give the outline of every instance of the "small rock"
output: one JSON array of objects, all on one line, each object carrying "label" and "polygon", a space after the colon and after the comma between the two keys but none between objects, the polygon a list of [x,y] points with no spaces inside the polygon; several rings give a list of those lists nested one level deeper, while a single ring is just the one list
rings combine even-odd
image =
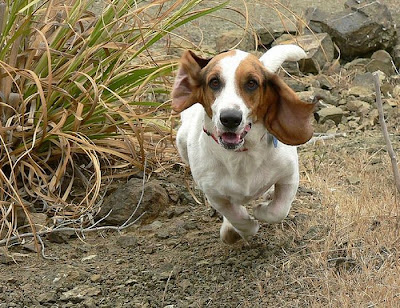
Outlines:
[{"label": "small rock", "polygon": [[136,237],[132,235],[122,235],[117,238],[116,242],[120,247],[127,248],[133,248],[137,246],[138,242]]},{"label": "small rock", "polygon": [[35,224],[37,226],[46,226],[48,217],[47,216],[46,214],[42,213],[30,213],[30,216],[32,220],[33,224]]},{"label": "small rock", "polygon": [[356,87],[350,87],[347,93],[348,95],[352,95],[358,97],[362,98],[361,99],[370,101],[372,98],[372,102],[374,100],[373,98],[375,94],[371,89],[364,87],[358,86],[354,86]]},{"label": "small rock", "polygon": [[392,57],[395,65],[398,70],[400,70],[400,44],[396,44],[398,45],[394,46],[392,53]]},{"label": "small rock", "polygon": [[218,36],[216,40],[216,48],[217,52],[222,52],[233,48],[238,49],[245,51],[250,51],[255,49],[255,43],[254,38],[252,34],[246,31],[240,30],[230,30]]},{"label": "small rock", "polygon": [[37,248],[41,249],[34,243],[36,242],[30,242],[28,243],[27,243],[22,246],[24,250],[31,252],[37,252],[38,250]]},{"label": "small rock", "polygon": [[281,21],[279,19],[278,21],[270,23],[262,27],[256,28],[256,32],[259,38],[259,45],[265,47],[263,46],[268,46],[284,34],[292,34],[292,35],[296,34],[298,30],[295,25],[295,24],[290,22],[283,25]]},{"label": "small rock", "polygon": [[9,255],[5,253],[1,252],[0,253],[0,263],[3,264],[7,265],[10,264],[14,263],[14,262],[13,258]]},{"label": "small rock", "polygon": [[154,231],[162,227],[162,225],[163,225],[161,221],[157,220],[155,220],[155,221],[148,225],[143,226],[141,229],[145,231]]},{"label": "small rock", "polygon": [[307,54],[307,58],[299,61],[300,65],[300,70],[305,73],[317,73],[321,71],[327,62],[331,62],[333,60],[334,52],[334,47],[331,39],[329,35],[325,33],[318,33],[320,34],[298,36],[285,41],[281,41],[280,44],[296,44],[303,48]]},{"label": "small rock", "polygon": [[[168,207],[169,198],[166,190],[162,187],[158,181],[154,180],[145,183],[144,187],[141,179],[132,178],[125,184],[121,185],[118,189],[105,199],[97,216],[99,218],[105,217],[102,222],[102,224],[121,225],[126,222],[134,211],[136,210],[135,215],[131,218],[133,220],[144,214],[140,221],[143,223],[147,223],[152,221],[159,216],[162,211]],[[141,198],[143,188],[144,190],[143,198]],[[141,203],[137,206],[140,199]]]},{"label": "small rock", "polygon": [[353,80],[352,84],[353,88],[355,86],[366,88],[372,91],[375,91],[374,82],[374,77],[371,72],[366,72],[368,73],[360,73],[355,75]]},{"label": "small rock", "polygon": [[396,99],[384,99],[383,101],[383,105],[384,109],[391,109],[396,107],[399,106],[399,101]]},{"label": "small rock", "polygon": [[299,98],[301,100],[305,102],[311,102],[314,98],[314,92],[312,91],[304,91],[300,92],[297,92],[296,94]]},{"label": "small rock", "polygon": [[166,189],[166,190],[169,197],[173,202],[177,202],[179,199],[179,193],[177,188],[174,184],[170,184],[164,188]]},{"label": "small rock", "polygon": [[41,304],[45,303],[49,303],[56,302],[57,300],[56,292],[54,291],[47,291],[47,292],[39,294],[37,297],[37,299]]},{"label": "small rock", "polygon": [[398,98],[396,99],[400,98],[400,85],[396,85],[393,89],[392,93],[394,98]]},{"label": "small rock", "polygon": [[319,75],[318,74],[317,79],[320,84],[321,89],[326,90],[332,90],[335,86],[333,81],[332,78],[329,77],[325,75]]},{"label": "small rock", "polygon": [[343,67],[344,69],[354,71],[365,71],[366,67],[366,66],[370,61],[370,59],[366,58],[358,58],[356,59],[355,59],[350,62],[346,63]]},{"label": "small rock", "polygon": [[70,301],[76,304],[77,303],[81,302],[87,298],[87,297],[91,297],[100,295],[102,290],[98,287],[94,287],[86,285],[79,285],[73,288],[73,289],[63,293],[60,297],[61,302],[62,301]]},{"label": "small rock", "polygon": [[65,231],[61,232],[52,232],[46,235],[48,236],[46,237],[49,242],[60,244],[67,243],[70,238],[76,236],[75,232],[71,231]]},{"label": "small rock", "polygon": [[178,207],[174,209],[175,215],[175,216],[179,216],[186,212],[186,208],[182,207]]},{"label": "small rock", "polygon": [[166,239],[170,237],[170,235],[168,231],[164,229],[161,230],[160,230],[156,233],[156,237],[160,239]]},{"label": "small rock", "polygon": [[333,95],[332,95],[331,91],[325,90],[318,88],[313,88],[311,89],[313,92],[313,97],[315,97],[319,99],[317,100],[322,100],[324,103],[329,104],[334,106],[338,105],[338,98]]},{"label": "small rock", "polygon": [[341,108],[332,106],[334,107],[323,108],[317,112],[318,116],[318,122],[322,124],[326,122],[327,120],[331,120],[335,122],[336,125],[340,123],[342,119],[344,112]]},{"label": "small rock", "polygon": [[81,260],[81,262],[84,262],[92,260],[96,258],[98,256],[96,255],[88,255],[90,256],[83,257]]},{"label": "small rock", "polygon": [[354,175],[352,176],[347,177],[347,179],[346,179],[349,184],[352,185],[356,185],[360,183],[361,181],[359,177]]},{"label": "small rock", "polygon": [[100,281],[101,279],[101,275],[99,274],[95,274],[90,277],[90,281],[95,283]]},{"label": "small rock", "polygon": [[356,112],[358,114],[356,115],[362,116],[368,113],[371,109],[371,105],[366,102],[359,100],[352,100],[347,103],[346,106],[347,109],[352,112]]},{"label": "small rock", "polygon": [[379,70],[383,72],[388,76],[389,76],[393,75],[395,71],[394,70],[392,62],[392,58],[389,53],[384,50],[379,50],[375,52],[374,52],[372,56],[371,57],[371,61],[367,64],[366,68],[368,72],[374,72]]}]

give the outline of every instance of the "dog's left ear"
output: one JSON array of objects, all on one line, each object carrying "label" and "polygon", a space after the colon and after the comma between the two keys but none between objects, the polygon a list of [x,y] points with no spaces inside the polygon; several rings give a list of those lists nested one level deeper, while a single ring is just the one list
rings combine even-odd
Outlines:
[{"label": "dog's left ear", "polygon": [[275,74],[271,74],[268,78],[268,85],[266,91],[266,104],[267,108],[264,120],[264,124],[269,131],[278,139],[282,142],[289,145],[297,145],[305,143],[312,137],[313,131],[311,124],[311,119],[315,106],[313,103],[307,103],[300,100],[292,89],[279,77]]},{"label": "dog's left ear", "polygon": [[174,112],[179,113],[192,105],[202,99],[196,95],[200,91],[196,91],[201,87],[200,78],[200,73],[201,69],[205,67],[211,59],[204,59],[196,55],[191,51],[186,51],[182,56],[180,60],[180,64],[176,78],[174,84],[172,92],[172,101],[171,105]]}]

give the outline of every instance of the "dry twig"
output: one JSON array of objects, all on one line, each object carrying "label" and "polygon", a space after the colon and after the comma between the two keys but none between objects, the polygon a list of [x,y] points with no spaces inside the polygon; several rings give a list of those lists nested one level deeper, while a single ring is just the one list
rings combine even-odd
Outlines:
[{"label": "dry twig", "polygon": [[373,73],[376,93],[376,100],[379,116],[379,120],[382,130],[383,135],[386,145],[389,156],[391,160],[394,177],[395,182],[398,192],[400,192],[400,175],[397,163],[396,155],[393,149],[389,136],[386,123],[384,117],[380,87],[379,76],[377,73]]}]

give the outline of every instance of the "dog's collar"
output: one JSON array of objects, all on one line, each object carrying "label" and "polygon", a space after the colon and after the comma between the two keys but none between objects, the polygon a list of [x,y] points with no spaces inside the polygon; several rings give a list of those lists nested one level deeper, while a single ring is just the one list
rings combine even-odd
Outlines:
[{"label": "dog's collar", "polygon": [[278,140],[274,135],[270,135],[272,136],[272,141],[275,149],[276,147],[277,149],[278,144]]},{"label": "dog's collar", "polygon": [[[204,127],[203,128],[204,133],[205,133],[209,136],[218,144],[219,144],[219,142],[216,136],[210,132]],[[241,152],[248,151],[248,149],[246,148],[241,148],[237,150],[234,151],[237,152]]]}]

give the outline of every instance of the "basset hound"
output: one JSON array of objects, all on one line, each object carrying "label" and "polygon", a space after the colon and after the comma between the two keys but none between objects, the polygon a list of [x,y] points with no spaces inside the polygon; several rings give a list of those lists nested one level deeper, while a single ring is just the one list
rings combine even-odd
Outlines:
[{"label": "basset hound", "polygon": [[[260,221],[271,223],[277,223],[283,220],[288,214],[299,184],[299,169],[296,145],[304,144],[312,137],[313,131],[310,119],[314,110],[314,105],[301,101],[292,89],[275,73],[284,61],[297,61],[307,56],[301,47],[293,45],[280,45],[270,49],[260,58],[241,50],[233,50],[222,53],[210,59],[202,58],[187,50],[182,56],[172,92],[172,109],[177,113],[181,113],[181,125],[177,134],[177,146],[182,159],[189,165],[195,182],[204,193],[209,202],[224,217],[219,236],[223,242],[231,244],[242,238],[246,240],[257,233]],[[270,188],[274,188],[273,199],[269,202],[262,202],[253,209],[253,217],[249,215],[244,205],[266,193]]]}]

